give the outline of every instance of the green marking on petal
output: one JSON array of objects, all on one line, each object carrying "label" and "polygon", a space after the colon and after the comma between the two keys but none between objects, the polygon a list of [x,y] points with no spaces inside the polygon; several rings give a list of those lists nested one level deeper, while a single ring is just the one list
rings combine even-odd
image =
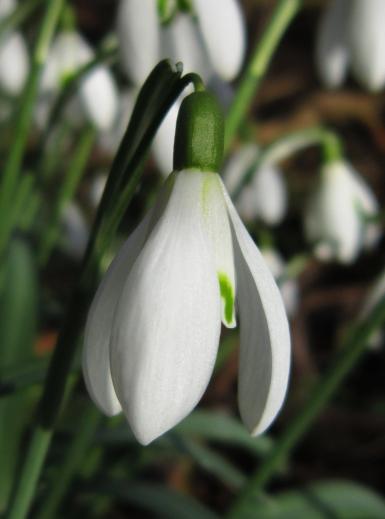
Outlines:
[{"label": "green marking on petal", "polygon": [[226,274],[222,273],[218,273],[218,279],[220,287],[220,295],[224,302],[224,317],[226,321],[229,325],[233,322],[234,300],[234,290],[230,280]]}]

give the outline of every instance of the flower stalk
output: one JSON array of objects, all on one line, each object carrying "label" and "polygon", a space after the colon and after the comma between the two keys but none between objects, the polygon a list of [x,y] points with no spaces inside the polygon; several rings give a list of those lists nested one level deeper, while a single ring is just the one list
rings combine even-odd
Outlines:
[{"label": "flower stalk", "polygon": [[49,446],[56,420],[59,414],[66,390],[67,383],[81,332],[98,272],[99,262],[111,243],[121,219],[139,184],[142,166],[153,138],[164,116],[186,86],[191,82],[192,78],[188,75],[182,78],[182,68],[178,65],[174,71],[167,61],[162,61],[154,69],[144,84],[138,96],[128,128],[116,155],[100,205],[79,274],[78,282],[70,299],[66,317],[49,368],[42,395],[39,404],[35,427],[19,483],[15,490],[9,517],[13,519],[22,519],[26,516],[31,505],[35,489]]},{"label": "flower stalk", "polygon": [[255,172],[265,163],[276,163],[286,159],[308,147],[317,145],[321,146],[325,162],[327,162],[341,158],[342,152],[342,146],[339,138],[335,133],[328,129],[320,127],[315,127],[302,130],[285,135],[264,148],[253,163],[245,172],[232,194],[232,198],[237,200],[242,190],[251,180]]},{"label": "flower stalk", "polygon": [[251,58],[238,87],[227,117],[226,125],[225,144],[225,151],[228,149],[239,128],[240,125],[243,120],[259,86],[264,77],[276,49],[280,41],[288,27],[302,6],[302,0],[279,0],[271,18],[263,34],[251,55]]}]

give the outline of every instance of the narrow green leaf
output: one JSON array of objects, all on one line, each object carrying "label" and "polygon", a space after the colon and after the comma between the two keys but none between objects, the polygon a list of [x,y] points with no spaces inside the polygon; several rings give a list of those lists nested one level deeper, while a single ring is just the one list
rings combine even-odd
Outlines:
[{"label": "narrow green leaf", "polygon": [[151,517],[157,518],[176,519],[219,519],[217,515],[191,497],[166,488],[159,485],[139,484],[133,484],[129,481],[115,480],[105,480],[97,484],[93,484],[92,488],[98,495],[103,494],[111,496],[119,500],[141,508],[151,513]]},{"label": "narrow green leaf", "polygon": [[[17,239],[11,243],[6,266],[6,275],[0,300],[0,343],[1,347],[0,364],[0,374],[4,377],[6,366],[12,363],[24,362],[32,357],[34,340],[37,326],[38,290],[36,269],[30,249],[24,241]],[[0,510],[4,510],[8,499],[18,458],[18,446],[23,427],[28,418],[27,410],[30,403],[30,395],[24,393],[3,398],[0,403]]]},{"label": "narrow green leaf", "polygon": [[281,493],[274,499],[250,503],[249,510],[243,509],[236,519],[254,519],[259,516],[268,519],[296,519],[300,518],[313,519],[383,519],[385,515],[385,500],[373,491],[359,484],[347,481],[336,480],[330,481],[318,482],[304,489]]},{"label": "narrow green leaf", "polygon": [[175,437],[175,441],[178,447],[191,457],[200,467],[217,478],[220,481],[234,489],[238,489],[244,485],[246,481],[246,478],[242,472],[234,466],[221,455],[208,447],[192,440]]}]

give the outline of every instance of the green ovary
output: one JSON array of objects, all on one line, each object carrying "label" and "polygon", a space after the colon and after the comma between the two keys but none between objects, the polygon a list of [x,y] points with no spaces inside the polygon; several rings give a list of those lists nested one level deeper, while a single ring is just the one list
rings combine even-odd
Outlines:
[{"label": "green ovary", "polygon": [[227,275],[223,273],[218,273],[218,279],[220,287],[220,293],[221,297],[224,302],[224,316],[226,323],[230,325],[233,321],[234,303],[234,291],[231,283]]}]

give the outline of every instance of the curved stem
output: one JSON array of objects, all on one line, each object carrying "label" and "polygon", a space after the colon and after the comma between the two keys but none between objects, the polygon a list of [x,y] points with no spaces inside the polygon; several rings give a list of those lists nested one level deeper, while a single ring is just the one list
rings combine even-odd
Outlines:
[{"label": "curved stem", "polygon": [[[67,385],[67,381],[73,362],[79,338],[90,302],[99,264],[99,260],[107,249],[116,232],[122,216],[137,189],[141,176],[141,168],[155,134],[161,122],[186,85],[187,80],[180,77],[181,71],[177,68],[174,72],[168,62],[163,61],[154,69],[140,91],[126,132],[114,161],[99,208],[79,274],[79,278],[68,306],[65,321],[57,342],[50,364],[43,391],[39,404],[36,427],[23,469],[23,485],[19,484],[15,494],[11,511],[17,510],[19,515],[13,515],[12,519],[23,519],[28,511],[36,484],[48,450],[51,435],[61,408]],[[42,430],[48,435],[48,441],[41,434]],[[18,504],[20,500],[24,503],[21,509]],[[43,444],[38,449],[39,439]]]},{"label": "curved stem", "polygon": [[25,517],[27,513],[35,491],[36,486],[45,457],[46,452],[52,436],[52,432],[39,427],[33,433],[23,471],[17,489],[17,496],[14,500],[8,515],[8,519],[21,519]]},{"label": "curved stem", "polygon": [[225,147],[225,152],[229,147],[231,142],[238,130],[241,123],[245,116],[256,91],[265,75],[273,55],[283,35],[293,19],[300,9],[302,2],[301,0],[278,0],[277,6],[262,36],[251,55],[251,59],[241,80],[228,114],[226,124]]},{"label": "curved stem", "polygon": [[254,161],[245,172],[234,191],[231,195],[234,200],[238,198],[242,190],[252,179],[257,170],[265,163],[277,163],[308,147],[316,145],[320,145],[323,151],[324,159],[328,161],[340,158],[342,148],[339,137],[333,132],[320,126],[297,131],[281,137],[266,147],[259,153]]},{"label": "curved stem", "polygon": [[348,335],[331,368],[313,390],[303,408],[291,422],[281,436],[275,443],[271,453],[264,461],[257,471],[249,480],[248,484],[240,494],[231,511],[230,517],[241,517],[243,510],[250,509],[251,503],[257,497],[279,468],[292,450],[300,441],[323,409],[334,395],[345,378],[356,365],[367,349],[368,339],[385,323],[385,297],[375,307],[365,322],[359,320]]}]

